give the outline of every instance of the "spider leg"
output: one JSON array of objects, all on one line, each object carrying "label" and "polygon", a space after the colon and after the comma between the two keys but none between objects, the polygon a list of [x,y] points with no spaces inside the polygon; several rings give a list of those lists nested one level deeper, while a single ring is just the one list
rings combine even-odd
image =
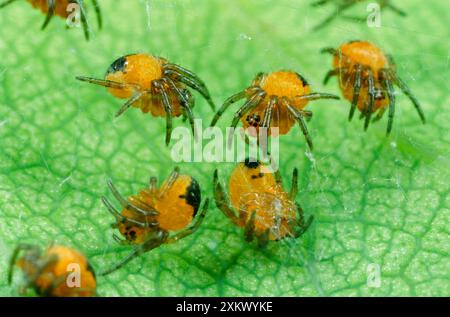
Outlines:
[{"label": "spider leg", "polygon": [[80,11],[80,16],[81,22],[86,40],[89,40],[89,28],[87,20],[86,13],[83,3],[83,0],[75,0],[75,2],[79,5]]},{"label": "spider leg", "polygon": [[39,255],[40,251],[39,247],[38,247],[34,245],[21,243],[16,246],[11,257],[9,264],[8,274],[7,278],[8,284],[11,284],[12,280],[13,273],[14,267],[17,261],[18,255],[19,257],[20,252],[25,251],[30,251],[34,252]]},{"label": "spider leg", "polygon": [[[269,132],[273,115],[273,110],[277,104],[278,102],[278,97],[276,96],[271,96],[269,100],[268,105],[264,112],[263,119],[260,128],[265,129],[266,129],[266,131],[265,140],[262,141],[260,145],[262,150],[266,153],[267,153]],[[258,143],[260,143],[260,141],[258,138]]]},{"label": "spider leg", "polygon": [[273,110],[277,104],[278,102],[278,97],[276,96],[271,96],[267,107],[264,112],[263,118],[261,126],[262,128],[266,128],[268,129],[270,128],[273,114]]},{"label": "spider leg", "polygon": [[[115,271],[119,269],[132,260],[140,255],[142,252],[140,247],[136,247],[132,252],[119,262],[115,264],[111,267],[103,271],[98,274],[100,276],[104,276],[110,274]],[[155,248],[157,247],[156,245]]]},{"label": "spider leg", "polygon": [[294,168],[292,178],[291,189],[289,194],[289,198],[292,200],[295,200],[295,198],[298,192],[298,169],[296,168]]},{"label": "spider leg", "polygon": [[423,111],[419,102],[410,90],[406,83],[395,74],[391,71],[389,71],[390,76],[393,80],[393,81],[403,92],[411,101],[416,109],[420,117],[423,124],[427,123],[426,122],[426,119]]},{"label": "spider leg", "polygon": [[184,229],[173,236],[171,237],[169,236],[165,242],[166,243],[173,243],[197,231],[204,219],[209,205],[209,198],[207,198],[204,203],[201,211],[199,215],[194,219],[194,223],[189,227],[185,229]]},{"label": "spider leg", "polygon": [[374,82],[374,76],[371,70],[368,69],[368,89],[369,101],[368,106],[366,110],[366,114],[364,126],[364,130],[368,130],[367,129],[369,125],[372,114],[375,101],[375,94],[376,94]]},{"label": "spider leg", "polygon": [[200,87],[201,86],[205,91],[208,91],[207,87],[203,80],[198,77],[195,73],[187,69],[176,64],[169,64],[171,63],[164,65],[164,69],[167,69],[172,70],[180,74],[190,78],[196,81]]},{"label": "spider leg", "polygon": [[[388,61],[389,65],[388,69],[386,71],[390,72],[394,70],[396,70],[397,66],[394,58],[391,54],[386,54],[386,57]],[[392,77],[394,77],[393,75]]]},{"label": "spider leg", "polygon": [[180,173],[180,169],[177,167],[175,167],[169,176],[167,180],[168,181],[165,181],[163,186],[160,191],[159,196],[160,199],[167,191],[171,189],[173,185],[178,178]]},{"label": "spider leg", "polygon": [[345,71],[345,68],[338,68],[328,71],[328,72],[325,77],[323,81],[323,84],[326,85],[331,77],[335,76],[339,74],[343,71]]},{"label": "spider leg", "polygon": [[156,227],[160,224],[157,222],[141,222],[124,216],[118,212],[106,197],[102,197],[101,199],[103,203],[111,214],[114,216],[117,221],[125,221],[133,224],[143,228],[154,227]]},{"label": "spider leg", "polygon": [[382,84],[386,90],[389,98],[389,111],[388,120],[387,133],[386,131],[387,136],[389,136],[391,132],[393,124],[395,112],[395,91],[393,87],[392,83],[387,72],[381,69],[380,74],[383,79]]},{"label": "spider leg", "polygon": [[336,49],[332,47],[328,47],[321,49],[320,53],[327,53],[332,55],[336,55],[339,54],[339,51]]},{"label": "spider leg", "polygon": [[297,100],[306,100],[310,101],[322,99],[333,99],[338,100],[341,98],[337,96],[332,94],[324,93],[309,93],[311,94],[307,94],[294,97]]},{"label": "spider leg", "polygon": [[351,7],[351,6],[355,4],[354,2],[349,2],[351,3],[345,3],[337,6],[337,7],[331,15],[330,15],[320,23],[313,28],[313,31],[316,31],[322,28],[331,22],[338,16],[340,12],[344,11]]},{"label": "spider leg", "polygon": [[251,86],[253,87],[257,87],[261,86],[261,82],[266,75],[264,72],[258,72],[255,76],[255,77],[252,82]]},{"label": "spider leg", "polygon": [[274,175],[275,180],[278,185],[282,186],[282,179],[281,174],[279,170],[279,169],[277,170],[273,173]]},{"label": "spider leg", "polygon": [[230,202],[228,197],[218,179],[218,173],[217,168],[214,173],[213,181],[214,191],[214,197],[216,205],[223,213],[226,216],[236,225],[239,226],[242,224],[241,220],[237,215],[236,217],[236,213],[230,205]]},{"label": "spider leg", "polygon": [[97,21],[99,29],[101,29],[103,25],[102,17],[101,12],[101,8],[97,0],[92,0],[93,4],[97,19]]},{"label": "spider leg", "polygon": [[382,7],[386,7],[390,9],[396,13],[401,16],[407,16],[406,12],[405,12],[389,2],[390,1],[385,1],[382,6]]},{"label": "spider leg", "polygon": [[129,201],[122,197],[110,179],[107,182],[108,187],[114,196],[123,208],[126,208],[138,213],[144,216],[155,216],[159,214],[155,209],[150,206],[146,204],[146,206],[151,210],[144,210],[130,203]]},{"label": "spider leg", "polygon": [[157,247],[164,243],[167,238],[167,232],[163,231],[158,231],[152,235],[144,242],[140,245],[134,248],[133,251],[120,261],[108,269],[99,273],[99,276],[104,276],[109,274],[119,269],[132,260],[140,255]]},{"label": "spider leg", "polygon": [[[226,100],[222,106],[218,111],[213,118],[210,125],[211,127],[215,126],[217,122],[219,119],[228,108],[228,107],[242,99],[248,96],[247,95],[248,90],[247,89],[233,95]],[[254,95],[254,94],[255,93],[251,94]]]},{"label": "spider leg", "polygon": [[163,105],[166,115],[166,134],[165,141],[167,147],[170,143],[172,131],[173,126],[172,121],[172,106],[170,100],[169,102],[169,97],[165,88],[164,85],[157,81],[154,81],[152,84],[158,89],[161,96]]},{"label": "spider leg", "polygon": [[330,0],[320,0],[318,1],[317,1],[311,4],[312,7],[320,6],[330,2]]},{"label": "spider leg", "polygon": [[383,117],[387,107],[381,107],[376,116],[372,120],[372,122],[376,122],[382,119],[382,117]]},{"label": "spider leg", "polygon": [[129,245],[131,244],[128,240],[122,239],[115,234],[113,234],[113,238],[117,244],[118,243],[120,245]]},{"label": "spider leg", "polygon": [[297,238],[304,234],[310,226],[314,219],[315,218],[311,215],[305,223],[303,208],[299,205],[301,204],[296,203],[298,215],[298,219],[295,223],[294,226],[299,228],[301,230],[295,230],[294,234],[294,238]]},{"label": "spider leg", "polygon": [[300,111],[308,123],[312,118],[313,115],[312,111],[308,110],[302,110]]},{"label": "spider leg", "polygon": [[18,0],[8,0],[0,4],[0,9],[1,9],[11,4],[16,1]]},{"label": "spider leg", "polygon": [[76,79],[80,81],[86,82],[108,88],[119,89],[123,89],[128,88],[131,86],[129,84],[121,83],[113,81],[108,80],[98,79],[82,76],[77,76]]},{"label": "spider leg", "polygon": [[264,232],[257,237],[257,244],[259,248],[262,248],[266,247],[269,241],[270,233],[270,229],[266,229]]},{"label": "spider leg", "polygon": [[149,188],[152,193],[155,193],[157,186],[157,178],[155,177],[150,177],[149,182]]},{"label": "spider leg", "polygon": [[41,30],[44,30],[46,28],[53,17],[55,12],[56,1],[54,0],[47,0],[47,4],[48,10],[46,18],[41,28]]},{"label": "spider leg", "polygon": [[350,21],[355,22],[361,23],[366,21],[367,20],[366,17],[355,16],[351,16],[345,15],[346,16],[342,16],[342,18]]},{"label": "spider leg", "polygon": [[250,242],[254,239],[255,235],[255,225],[256,215],[256,211],[253,211],[250,216],[250,217],[246,223],[244,229],[244,237],[247,242]]},{"label": "spider leg", "polygon": [[359,99],[362,84],[362,80],[361,76],[362,72],[362,65],[358,64],[356,67],[355,74],[355,78],[353,86],[353,93],[351,107],[349,114],[349,121],[351,121],[354,115]]},{"label": "spider leg", "polygon": [[283,99],[284,106],[285,105],[289,111],[297,121],[298,122],[304,136],[308,145],[311,150],[313,149],[313,143],[310,135],[308,131],[306,123],[303,116],[302,112],[291,106],[285,97]]},{"label": "spider leg", "polygon": [[186,97],[175,84],[172,79],[166,78],[165,81],[171,88],[175,93],[177,95],[178,99],[180,102],[180,104],[184,111],[184,113],[188,119],[191,127],[192,133],[194,137],[198,138],[197,134],[195,132],[195,126],[194,119],[191,107],[189,102],[186,98]]},{"label": "spider leg", "polygon": [[164,66],[164,73],[170,76],[171,75],[177,77],[179,81],[199,92],[205,99],[210,106],[213,111],[215,111],[215,105],[207,88],[203,81],[199,77],[193,73],[177,65],[172,64],[168,64]]},{"label": "spider leg", "polygon": [[[265,91],[260,91],[252,96],[244,105],[235,112],[231,125],[232,130],[233,132],[242,117],[243,116],[249,112],[256,108],[263,99],[265,95]],[[233,133],[228,134],[228,146],[231,147],[233,138]]]},{"label": "spider leg", "polygon": [[136,102],[143,97],[146,93],[144,92],[139,92],[132,97],[124,104],[121,107],[117,112],[115,115],[115,119],[116,118],[120,116],[126,111]]}]

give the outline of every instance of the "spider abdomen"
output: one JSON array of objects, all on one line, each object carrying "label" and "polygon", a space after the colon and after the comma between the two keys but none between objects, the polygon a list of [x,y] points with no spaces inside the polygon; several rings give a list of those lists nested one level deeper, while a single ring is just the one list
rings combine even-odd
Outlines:
[{"label": "spider abdomen", "polygon": [[116,221],[113,225],[125,239],[120,238],[114,234],[114,238],[119,244],[134,245],[133,250],[129,255],[108,269],[104,270],[100,275],[107,275],[117,270],[141,254],[159,247],[164,244],[174,243],[193,233],[198,229],[204,218],[209,204],[209,199],[206,199],[200,211],[197,216],[201,201],[200,187],[196,180],[188,175],[180,175],[177,166],[160,187],[157,187],[157,180],[154,176],[150,178],[149,187],[140,191],[137,195],[130,196],[127,200],[120,194],[111,181],[108,181],[108,186],[114,196],[123,208],[120,213],[105,196],[101,198],[110,213],[115,217]]},{"label": "spider abdomen", "polygon": [[288,222],[297,218],[297,210],[295,204],[289,197],[282,187],[275,179],[274,174],[265,172],[266,167],[258,162],[245,162],[239,164],[232,173],[229,180],[230,200],[231,204],[238,212],[240,216],[240,226],[244,227],[250,220],[254,212],[254,224],[255,226],[254,231],[257,236],[262,235],[265,231],[269,231],[269,240],[278,240],[293,234],[293,229]]},{"label": "spider abdomen", "polygon": [[[328,72],[325,78],[325,85],[332,76],[337,76],[339,80],[339,86],[345,98],[350,101],[351,105],[349,117],[351,121],[357,108],[361,113],[360,119],[364,119],[364,129],[366,131],[371,121],[377,121],[382,118],[387,109],[389,109],[387,130],[385,134],[389,135],[392,130],[395,113],[396,94],[394,86],[398,86],[411,101],[421,119],[422,123],[426,122],[424,113],[420,104],[407,85],[397,74],[395,64],[391,56],[385,55],[383,51],[374,45],[366,41],[353,41],[342,44],[338,49],[330,48],[326,48],[321,51],[333,54],[333,69]],[[376,117],[372,118],[372,114],[377,112]]]},{"label": "spider abdomen", "polygon": [[379,70],[389,67],[389,63],[387,58],[382,50],[370,43],[365,41],[354,41],[345,43],[339,47],[340,54],[336,54],[334,57],[334,68],[347,68],[349,69],[359,64],[371,69],[374,73],[374,77],[378,78],[378,74]]},{"label": "spider abdomen", "polygon": [[[56,0],[55,3],[55,9],[54,14],[63,18],[67,18],[71,12],[72,11],[68,11],[68,6],[73,2],[70,0]],[[40,10],[41,12],[46,14],[49,11],[48,0],[27,0],[33,7]]]},{"label": "spider abdomen", "polygon": [[146,240],[147,236],[156,230],[173,231],[181,230],[191,223],[198,209],[201,198],[200,189],[196,180],[190,176],[186,175],[179,175],[176,180],[172,183],[170,188],[166,189],[167,181],[158,189],[153,191],[148,189],[141,190],[138,194],[129,197],[129,201],[134,205],[145,211],[157,210],[158,215],[147,216],[137,212],[129,208],[123,208],[121,214],[128,219],[131,219],[141,223],[157,223],[157,226],[150,226],[144,227],[138,226],[127,220],[120,220],[118,224],[118,229],[125,239],[135,244],[139,244]]},{"label": "spider abdomen", "polygon": [[152,88],[152,81],[161,79],[163,75],[163,68],[164,60],[154,56],[140,53],[123,56],[114,61],[108,69],[104,79],[111,81],[131,85],[124,89],[108,88],[108,91],[114,96],[121,99],[129,99],[137,91],[150,91]]},{"label": "spider abdomen", "polygon": [[375,92],[377,96],[371,112],[375,112],[388,106],[389,100],[386,98],[380,83],[382,79],[380,71],[390,68],[388,59],[385,55],[382,50],[370,43],[365,41],[352,41],[352,42],[342,44],[339,49],[339,53],[335,55],[333,61],[334,69],[339,70],[338,74],[339,78],[339,84],[345,98],[350,101],[353,101],[357,67],[361,67],[361,71],[360,75],[361,81],[361,88],[358,101],[357,106],[360,111],[364,111],[367,107],[367,101],[370,99],[368,82],[369,76],[372,75],[374,79]]},{"label": "spider abdomen", "polygon": [[132,107],[138,108],[144,113],[150,113],[156,117],[166,117],[166,146],[170,143],[173,126],[172,118],[182,115],[188,120],[193,134],[195,129],[194,117],[192,110],[195,101],[190,89],[194,90],[200,93],[214,111],[215,107],[205,83],[195,74],[191,71],[178,65],[170,63],[163,58],[154,56],[150,54],[139,53],[122,56],[113,62],[108,68],[104,79],[99,79],[81,76],[76,76],[79,80],[106,87],[112,95],[119,99],[128,99],[117,112],[116,118]]}]

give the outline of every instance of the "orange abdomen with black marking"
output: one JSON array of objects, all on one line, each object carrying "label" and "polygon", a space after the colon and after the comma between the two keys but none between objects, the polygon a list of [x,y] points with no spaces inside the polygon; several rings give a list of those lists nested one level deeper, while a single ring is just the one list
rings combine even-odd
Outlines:
[{"label": "orange abdomen with black marking", "polygon": [[153,216],[145,216],[127,208],[122,209],[122,215],[126,217],[140,222],[147,223],[157,222],[159,224],[154,227],[139,227],[125,220],[119,222],[118,227],[122,235],[129,241],[136,244],[139,244],[145,241],[149,234],[156,230],[173,231],[181,230],[190,224],[195,216],[198,210],[201,199],[201,195],[199,186],[196,180],[190,176],[186,175],[179,175],[173,184],[168,188],[167,179],[159,189],[154,190],[148,189],[141,190],[139,194],[134,196],[129,197],[129,201],[134,205],[144,210],[149,210],[149,206],[160,214]]},{"label": "orange abdomen with black marking", "polygon": [[[73,2],[69,0],[55,0],[55,9],[54,14],[63,18],[67,18],[72,11],[68,11],[68,6]],[[39,9],[44,13],[47,14],[49,9],[48,4],[48,0],[27,0],[33,7]]]},{"label": "orange abdomen with black marking", "polygon": [[[114,96],[121,99],[128,99],[138,92],[153,91],[152,83],[156,80],[160,80],[163,76],[163,66],[167,61],[161,58],[146,54],[133,54],[124,56],[116,60],[110,67],[105,75],[105,79],[114,82],[128,84],[128,87],[122,89],[108,88],[108,91]],[[162,101],[161,96],[157,94],[147,94],[133,104],[133,107],[138,108],[144,113],[150,112],[154,117],[164,117],[166,114]],[[165,85],[172,108],[172,115],[177,117],[182,114],[180,102],[169,86]],[[178,82],[178,88],[183,91],[186,87]]]}]

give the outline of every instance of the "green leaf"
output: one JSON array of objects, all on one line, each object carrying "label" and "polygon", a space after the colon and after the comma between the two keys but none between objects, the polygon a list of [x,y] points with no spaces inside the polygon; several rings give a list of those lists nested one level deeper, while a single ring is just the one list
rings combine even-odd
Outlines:
[{"label": "green leaf", "polygon": [[[99,270],[124,257],[130,250],[114,243],[109,225],[113,220],[99,200],[102,195],[107,195],[106,179],[111,178],[124,195],[134,194],[145,185],[150,175],[164,179],[175,166],[164,143],[165,121],[132,109],[116,121],[112,117],[122,104],[101,88],[76,82],[76,75],[101,77],[111,62],[124,54],[140,51],[160,55],[194,71],[205,80],[217,103],[248,85],[257,72],[284,69],[296,70],[308,79],[314,90],[340,94],[335,79],[325,87],[320,82],[331,65],[330,57],[319,53],[319,49],[353,39],[366,39],[376,43],[396,58],[399,73],[409,85],[423,105],[428,121],[424,127],[407,98],[399,93],[395,126],[391,138],[385,139],[386,117],[364,133],[360,121],[347,122],[349,104],[345,101],[320,101],[309,104],[315,115],[309,125],[315,144],[313,156],[307,155],[303,136],[297,127],[281,140],[281,170],[286,186],[293,167],[299,167],[301,181],[299,200],[308,215],[315,215],[315,222],[304,236],[294,241],[273,242],[263,251],[244,241],[242,230],[233,226],[212,203],[201,230],[176,244],[163,246],[142,256],[110,276],[98,278],[98,291],[101,296],[214,295],[279,295],[283,296],[332,295],[450,295],[449,280],[450,152],[448,75],[449,69],[448,25],[444,14],[450,9],[449,2],[410,0],[399,3],[409,16],[402,18],[387,9],[382,13],[382,28],[371,28],[340,19],[316,33],[309,29],[332,11],[332,7],[311,8],[308,1],[197,1],[117,1],[101,1],[104,15],[104,30],[93,35],[90,42],[85,42],[81,30],[65,30],[64,21],[55,18],[45,32],[38,31],[44,16],[23,1],[0,10],[0,295],[17,295],[18,282],[11,286],[6,283],[7,264],[12,250],[18,242],[34,243],[44,246],[54,241],[81,249]],[[217,166],[225,183],[233,164],[186,163],[177,165],[200,181],[204,197],[212,197],[212,173]],[[213,116],[206,103],[198,96],[194,113],[208,124]],[[373,287],[367,283],[369,270],[378,266],[381,271],[381,286]],[[355,7],[353,13],[364,16],[366,7],[362,4]],[[220,122],[222,128],[231,117],[229,112]],[[94,22],[93,11],[89,10],[90,21]]]}]

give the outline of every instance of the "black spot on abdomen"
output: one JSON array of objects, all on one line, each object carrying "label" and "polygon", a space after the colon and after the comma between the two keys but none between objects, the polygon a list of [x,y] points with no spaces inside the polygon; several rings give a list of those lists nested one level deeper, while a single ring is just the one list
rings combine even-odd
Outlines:
[{"label": "black spot on abdomen", "polygon": [[199,207],[201,200],[201,193],[199,185],[197,181],[193,178],[191,178],[191,182],[189,186],[188,186],[185,194],[183,198],[186,199],[186,202],[193,207],[194,211],[194,216],[195,216],[199,208]]},{"label": "black spot on abdomen", "polygon": [[119,72],[117,71],[125,72],[125,71],[127,64],[127,57],[131,55],[126,55],[119,58],[111,64],[106,73],[106,76],[112,73]]},{"label": "black spot on abdomen", "polygon": [[259,168],[260,163],[259,161],[254,159],[246,158],[244,162],[244,165],[249,168],[256,169],[258,166]]},{"label": "black spot on abdomen", "polygon": [[308,82],[301,74],[297,73],[296,74],[300,80],[301,82],[302,80],[303,86],[308,86],[309,84]]}]

